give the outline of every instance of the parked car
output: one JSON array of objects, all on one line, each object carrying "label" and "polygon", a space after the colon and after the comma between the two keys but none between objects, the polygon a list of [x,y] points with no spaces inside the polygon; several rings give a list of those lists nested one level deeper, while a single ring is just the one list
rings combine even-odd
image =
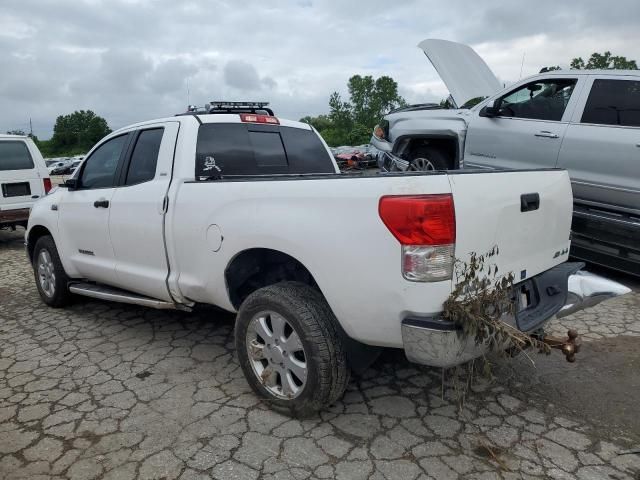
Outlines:
[{"label": "parked car", "polygon": [[[110,134],[92,149],[74,177],[34,206],[26,235],[27,250],[42,301],[55,308],[68,304],[73,294],[164,309],[190,310],[197,304],[212,304],[236,314],[235,340],[239,362],[251,387],[278,409],[306,414],[334,402],[345,390],[351,368],[362,368],[381,347],[403,348],[412,362],[449,367],[483,354],[485,348],[459,336],[456,325],[439,316],[452,289],[455,259],[500,246],[495,262],[501,272],[515,272],[519,287],[535,293],[525,297],[512,324],[526,331],[537,331],[568,302],[578,309],[583,297],[568,297],[568,283],[590,285],[592,277],[578,275],[582,264],[566,264],[571,216],[571,187],[565,170],[497,172],[488,171],[358,176],[341,174],[326,144],[310,125],[255,112],[265,104],[246,104],[243,108],[235,104],[219,113],[215,108],[132,125]],[[600,296],[608,289],[593,288]]]},{"label": "parked car", "polygon": [[342,171],[349,170],[359,170],[377,166],[377,156],[379,152],[369,144],[364,145],[356,146],[342,146],[330,148],[331,151],[339,167]]},{"label": "parked car", "polygon": [[18,226],[26,227],[30,209],[37,199],[45,196],[51,188],[51,183],[43,157],[32,139],[26,136],[12,135],[0,135],[0,186],[2,193],[0,200],[0,228],[14,228]]},{"label": "parked car", "polygon": [[48,166],[48,170],[50,175],[59,175],[56,172],[70,165],[72,160],[68,159],[64,159],[66,160],[59,160],[54,162],[49,165]]},{"label": "parked car", "polygon": [[71,175],[80,164],[83,160],[73,160],[73,161],[65,163],[59,166],[54,167],[51,171],[51,175]]},{"label": "parked car", "polygon": [[[458,109],[445,109],[434,107],[398,110],[387,115],[372,139],[372,144],[390,154],[384,156],[383,168],[391,171],[466,168],[566,168],[572,179],[574,203],[572,256],[640,276],[640,140],[640,71],[590,70],[563,70],[547,72],[524,79],[504,89],[481,58],[468,46],[440,40],[427,40],[419,44],[451,90],[451,103],[464,106]],[[471,108],[464,105],[487,97]]]}]

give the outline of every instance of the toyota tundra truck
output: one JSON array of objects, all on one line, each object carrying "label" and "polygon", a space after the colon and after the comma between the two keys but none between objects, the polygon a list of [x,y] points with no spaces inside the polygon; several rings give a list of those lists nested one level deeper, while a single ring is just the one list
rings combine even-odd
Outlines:
[{"label": "toyota tundra truck", "polygon": [[238,360],[250,386],[275,408],[299,415],[331,405],[344,392],[351,372],[376,347],[402,348],[412,362],[443,367],[458,364],[483,354],[483,346],[461,336],[458,326],[443,319],[441,311],[455,284],[454,262],[499,246],[495,262],[501,273],[514,272],[518,287],[531,292],[511,322],[525,332],[537,331],[562,308],[579,308],[581,286],[591,278],[580,274],[581,264],[566,264],[573,197],[568,175],[564,170],[421,172],[359,176],[341,174],[325,142],[310,125],[278,118],[264,103],[210,103],[206,109],[125,127],[107,136],[92,149],[74,176],[34,205],[26,234],[26,246],[42,301],[51,307],[64,307],[77,295],[162,309],[190,310],[198,304],[209,304],[237,314],[234,331]]}]

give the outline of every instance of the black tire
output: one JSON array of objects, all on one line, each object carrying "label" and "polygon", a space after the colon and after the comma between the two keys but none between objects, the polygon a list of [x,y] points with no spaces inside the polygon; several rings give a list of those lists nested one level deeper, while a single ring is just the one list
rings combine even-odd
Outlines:
[{"label": "black tire", "polygon": [[[37,240],[34,250],[33,259],[33,267],[36,286],[43,302],[49,306],[56,308],[63,307],[71,303],[72,297],[68,289],[69,278],[66,274],[60,260],[54,240],[51,236],[43,236]],[[41,255],[48,255],[51,261],[51,265],[50,270],[53,275],[53,281],[46,283],[41,279],[41,272],[39,271],[41,260]],[[52,289],[45,289],[44,285],[52,285]]]},{"label": "black tire", "polygon": [[[413,153],[410,163],[409,170],[416,171],[445,170],[452,168],[452,164],[445,153],[434,147],[421,147]],[[425,168],[418,164],[424,162],[420,162],[420,159],[426,159],[434,168]]]},{"label": "black tire", "polygon": [[[235,330],[235,345],[240,365],[248,382],[254,391],[268,402],[272,408],[289,415],[302,417],[310,415],[330,405],[342,396],[348,384],[350,373],[347,363],[346,351],[333,314],[326,301],[318,290],[304,284],[295,282],[284,282],[259,289],[251,294],[242,304],[237,315]],[[306,381],[294,398],[281,398],[270,391],[252,365],[254,361],[249,357],[247,332],[255,317],[266,311],[275,313],[283,317],[300,339],[303,347],[307,373]]]}]

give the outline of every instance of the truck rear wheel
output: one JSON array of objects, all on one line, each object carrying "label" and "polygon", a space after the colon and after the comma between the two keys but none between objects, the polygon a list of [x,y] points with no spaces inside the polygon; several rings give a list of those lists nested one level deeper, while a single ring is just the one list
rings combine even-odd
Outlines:
[{"label": "truck rear wheel", "polygon": [[71,294],[68,289],[68,283],[69,279],[65,272],[59,257],[55,243],[52,237],[47,235],[42,237],[37,240],[34,250],[33,259],[33,267],[36,285],[41,298],[43,302],[52,307],[62,307],[68,305],[71,301]]},{"label": "truck rear wheel", "polygon": [[307,285],[294,282],[284,282],[259,289],[253,293],[243,302],[238,313],[235,330],[235,340],[237,355],[245,376],[252,389],[275,409],[294,416],[306,416],[328,406],[342,396],[349,379],[345,348],[335,323],[336,319],[319,291]]},{"label": "truck rear wheel", "polygon": [[451,168],[450,163],[445,154],[437,148],[431,147],[424,147],[417,150],[410,161],[408,169],[410,171],[423,171],[446,170]]}]

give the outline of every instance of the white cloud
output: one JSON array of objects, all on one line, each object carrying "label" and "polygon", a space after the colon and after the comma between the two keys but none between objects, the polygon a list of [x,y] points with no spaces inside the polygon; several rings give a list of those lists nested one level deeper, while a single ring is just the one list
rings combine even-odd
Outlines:
[{"label": "white cloud", "polygon": [[638,0],[620,0],[613,6],[599,0],[565,3],[549,0],[532,2],[487,0],[483,2],[419,0],[392,2],[385,0],[268,0],[227,0],[107,0],[43,2],[36,0],[11,0],[0,9],[0,131],[25,127],[32,116],[36,135],[49,137],[57,115],[88,108],[105,117],[113,129],[134,121],[173,114],[184,109],[188,101],[199,104],[216,99],[270,100],[277,114],[289,119],[326,112],[328,96],[336,89],[346,96],[346,81],[352,74],[391,75],[399,84],[401,93],[411,102],[437,101],[447,95],[446,89],[417,45],[423,38],[444,38],[472,44],[503,82],[509,83],[518,79],[524,52],[523,76],[533,74],[546,65],[567,65],[573,57],[608,50],[640,61],[640,32],[637,28],[640,6]]}]

